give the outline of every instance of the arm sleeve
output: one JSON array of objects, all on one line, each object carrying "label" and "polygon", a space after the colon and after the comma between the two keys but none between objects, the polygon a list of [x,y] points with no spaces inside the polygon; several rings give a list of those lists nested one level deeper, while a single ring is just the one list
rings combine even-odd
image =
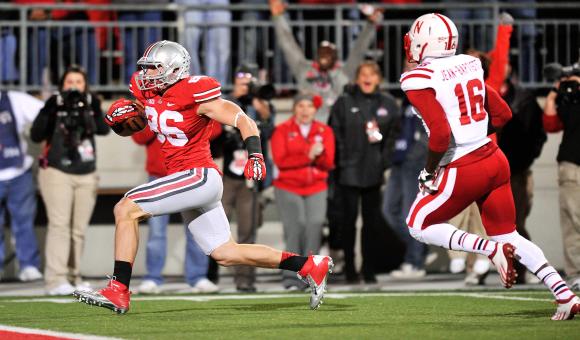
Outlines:
[{"label": "arm sleeve", "polygon": [[491,121],[493,127],[498,128],[503,126],[511,119],[512,115],[511,110],[508,105],[494,89],[487,85],[486,86],[486,108],[490,115]]},{"label": "arm sleeve", "polygon": [[49,138],[52,134],[54,130],[55,118],[57,107],[56,94],[47,100],[44,106],[39,113],[33,122],[30,132],[30,137],[33,142],[39,143]]},{"label": "arm sleeve", "polygon": [[430,132],[428,145],[430,150],[438,153],[446,151],[449,146],[451,134],[451,130],[444,110],[436,98],[435,91],[431,89],[424,89],[422,90],[416,90],[406,91],[406,95],[410,102],[420,114],[427,127]]},{"label": "arm sleeve", "polygon": [[92,95],[93,100],[92,100],[91,104],[94,114],[94,118],[96,126],[96,134],[99,135],[107,135],[110,131],[110,127],[108,126],[104,120],[104,115],[101,108],[101,103],[100,99],[97,98],[96,95]]},{"label": "arm sleeve", "polygon": [[26,93],[15,91],[8,91],[8,97],[11,103],[14,103],[12,107],[14,111],[15,115],[22,118],[22,121],[26,123],[31,123],[33,122],[44,105],[44,102]]},{"label": "arm sleeve", "polygon": [[150,126],[146,126],[144,129],[132,135],[131,136],[134,142],[140,145],[147,145],[153,141],[156,137],[156,134],[148,127]]},{"label": "arm sleeve", "polygon": [[307,150],[302,154],[293,154],[289,157],[286,146],[286,141],[284,132],[280,128],[276,128],[271,139],[272,156],[274,163],[279,169],[283,170],[306,167],[312,163],[310,159],[307,154]]},{"label": "arm sleeve", "polygon": [[[329,117],[329,124],[332,130],[335,140],[335,159],[338,155],[339,160],[344,155],[345,151],[343,131],[342,124],[343,126],[343,120],[341,107],[343,106],[343,95],[337,99],[337,100],[332,107]],[[334,162],[338,165],[338,160]]]},{"label": "arm sleeve", "polygon": [[431,79],[434,72],[433,70],[427,67],[422,67],[420,66],[410,71],[403,73],[400,78],[401,88],[403,91],[416,90],[426,89],[431,88],[435,88],[433,84]]},{"label": "arm sleeve", "polygon": [[196,84],[192,91],[195,103],[200,103],[211,100],[217,98],[221,96],[221,86],[219,82],[215,79],[211,77],[203,76],[198,78],[194,77],[190,77],[189,83]]},{"label": "arm sleeve", "polygon": [[544,129],[548,132],[552,133],[561,131],[563,128],[563,124],[558,115],[547,115],[544,113],[542,117]]},{"label": "arm sleeve", "polygon": [[367,21],[363,31],[359,35],[354,43],[353,48],[349,51],[349,55],[347,60],[344,65],[343,71],[350,79],[354,79],[355,75],[355,71],[358,66],[363,60],[366,53],[375,36],[375,25],[371,21]]},{"label": "arm sleeve", "polygon": [[286,62],[287,62],[295,78],[299,81],[307,69],[310,63],[305,57],[302,49],[296,42],[288,22],[284,15],[279,15],[272,18],[275,27],[276,39],[279,44],[284,54]]},{"label": "arm sleeve", "polygon": [[331,129],[327,127],[324,133],[324,141],[323,139],[324,150],[315,160],[315,165],[320,169],[324,171],[328,171],[334,169],[335,144],[335,138],[333,133]]},{"label": "arm sleeve", "polygon": [[386,137],[383,143],[383,147],[382,151],[383,157],[383,165],[385,169],[389,168],[391,165],[391,161],[392,157],[395,147],[396,140],[400,137],[401,133],[401,111],[394,99],[389,105],[389,111],[394,113],[389,121],[383,134]]},{"label": "arm sleeve", "polygon": [[507,66],[509,57],[510,41],[512,30],[513,29],[511,25],[499,25],[496,40],[495,48],[488,54],[491,60],[488,79],[486,79],[486,84],[493,88],[494,90],[499,91],[505,79]]}]

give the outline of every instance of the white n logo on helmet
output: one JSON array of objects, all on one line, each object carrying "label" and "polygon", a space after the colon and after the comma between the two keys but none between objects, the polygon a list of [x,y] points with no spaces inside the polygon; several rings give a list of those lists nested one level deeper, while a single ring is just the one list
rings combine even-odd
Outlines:
[{"label": "white n logo on helmet", "polygon": [[436,13],[430,13],[417,18],[411,27],[409,34],[409,52],[415,62],[420,62],[427,57],[442,57],[455,55],[458,39],[458,32],[454,23],[444,15]]}]

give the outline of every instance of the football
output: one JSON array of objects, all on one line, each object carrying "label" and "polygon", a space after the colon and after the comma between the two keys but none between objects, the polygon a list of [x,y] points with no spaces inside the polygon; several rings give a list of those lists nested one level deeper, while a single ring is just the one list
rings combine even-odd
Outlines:
[{"label": "football", "polygon": [[140,131],[146,127],[148,123],[147,118],[143,115],[137,115],[139,116],[130,117],[122,122],[121,124],[122,124],[124,130],[128,130],[134,133]]}]

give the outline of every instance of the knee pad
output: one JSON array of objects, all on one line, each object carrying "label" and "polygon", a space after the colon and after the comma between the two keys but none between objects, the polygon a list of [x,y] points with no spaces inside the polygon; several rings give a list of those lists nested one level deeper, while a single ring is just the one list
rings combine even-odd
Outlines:
[{"label": "knee pad", "polygon": [[517,231],[512,232],[512,233],[494,236],[492,238],[493,241],[505,243],[511,243],[516,248],[515,253],[518,258],[519,262],[523,264],[528,270],[534,273],[543,265],[548,262],[542,250],[537,245],[521,236]]}]

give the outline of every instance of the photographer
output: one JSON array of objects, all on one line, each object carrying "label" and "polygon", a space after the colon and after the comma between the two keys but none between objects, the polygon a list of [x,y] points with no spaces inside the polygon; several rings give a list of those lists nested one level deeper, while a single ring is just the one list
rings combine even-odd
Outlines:
[{"label": "photographer", "polygon": [[95,204],[98,178],[96,172],[95,135],[106,135],[110,130],[104,121],[99,99],[88,91],[87,75],[81,68],[72,66],[64,74],[59,83],[59,92],[49,98],[33,123],[31,131],[31,138],[35,143],[45,142],[40,162],[39,185],[42,197],[46,207],[48,222],[48,229],[46,239],[46,254],[45,287],[48,295],[70,295],[76,289],[83,288],[80,272],[80,263],[84,241],[84,236]]},{"label": "photographer", "polygon": [[[214,144],[223,154],[224,161],[223,172],[223,180],[224,192],[222,202],[226,213],[229,217],[235,210],[238,230],[238,243],[255,244],[256,230],[260,220],[259,205],[259,194],[257,188],[248,188],[244,175],[244,169],[247,159],[247,154],[244,143],[238,130],[228,126],[224,126],[224,131]],[[272,134],[274,117],[274,108],[270,101],[275,93],[274,88],[268,84],[260,84],[256,79],[257,65],[246,64],[238,67],[235,73],[233,90],[228,99],[239,105],[251,119],[255,120],[258,126],[267,169],[267,173],[271,173],[271,161],[267,152],[267,144]],[[238,292],[255,292],[255,267],[237,266],[234,271],[234,279]],[[266,179],[261,189],[271,183],[271,179]]]},{"label": "photographer", "polygon": [[578,203],[580,199],[580,69],[577,63],[571,67],[562,68],[561,66],[552,64],[547,66],[545,70],[546,78],[559,79],[546,98],[543,119],[544,129],[548,132],[558,132],[563,130],[563,134],[557,157],[559,168],[559,189],[560,213],[563,241],[564,245],[565,271],[568,277],[571,288],[576,290],[580,289],[580,207]]}]

